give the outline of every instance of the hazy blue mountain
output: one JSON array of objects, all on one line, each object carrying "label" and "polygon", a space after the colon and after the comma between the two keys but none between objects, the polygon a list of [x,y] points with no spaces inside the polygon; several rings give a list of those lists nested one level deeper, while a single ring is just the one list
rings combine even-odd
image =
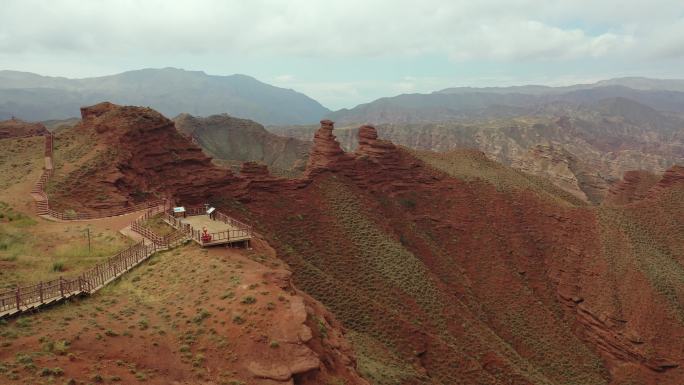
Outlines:
[{"label": "hazy blue mountain", "polygon": [[664,90],[684,92],[684,79],[655,79],[640,77],[625,77],[621,78],[617,78],[600,81],[594,84],[597,86],[609,86],[614,85],[627,87],[639,90]]},{"label": "hazy blue mountain", "polygon": [[[537,114],[558,103],[574,106],[591,106],[605,99],[627,99],[656,110],[679,114],[684,113],[684,81],[680,80],[669,81],[640,78],[624,78],[604,81],[588,85],[577,85],[565,87],[527,86],[481,88],[462,87],[445,89],[428,94],[404,94],[392,97],[381,98],[369,103],[362,104],[350,109],[344,109],[330,113],[328,117],[341,125],[364,123],[412,123],[512,117]],[[633,88],[628,85],[640,88]]]},{"label": "hazy blue mountain", "polygon": [[500,93],[504,94],[515,93],[519,93],[532,95],[557,94],[573,91],[580,90],[611,86],[620,86],[630,88],[637,90],[651,90],[674,91],[684,92],[684,79],[656,79],[641,77],[623,77],[604,80],[588,84],[579,84],[567,86],[560,86],[556,87],[540,85],[530,85],[499,87],[453,87],[433,92],[445,94],[481,92],[488,93]]},{"label": "hazy blue mountain", "polygon": [[173,68],[136,70],[109,76],[79,79],[70,79],[59,77],[48,77],[25,72],[9,71],[0,71],[0,120],[15,116],[27,120],[38,120],[61,119],[78,116],[80,107],[104,101],[110,101],[117,104],[149,106],[168,116],[189,113],[195,115],[207,115],[226,113],[238,117],[251,119],[264,124],[302,124],[316,122],[329,111],[318,102],[297,91],[272,86],[245,75],[213,76],[200,71],[187,71]]}]

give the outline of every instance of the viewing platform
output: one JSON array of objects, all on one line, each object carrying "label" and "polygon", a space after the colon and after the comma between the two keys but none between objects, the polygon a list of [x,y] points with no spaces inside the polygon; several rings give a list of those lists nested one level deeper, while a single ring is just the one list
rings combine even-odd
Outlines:
[{"label": "viewing platform", "polygon": [[203,247],[214,246],[224,244],[243,244],[249,247],[252,236],[252,230],[250,226],[217,211],[207,214],[206,210],[202,208],[190,208],[182,212],[165,212],[163,217],[165,222],[177,229],[182,230],[188,234],[192,240]]}]

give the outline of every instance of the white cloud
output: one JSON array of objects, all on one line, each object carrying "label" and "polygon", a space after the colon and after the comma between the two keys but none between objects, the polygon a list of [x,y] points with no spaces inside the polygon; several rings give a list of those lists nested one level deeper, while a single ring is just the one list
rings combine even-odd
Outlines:
[{"label": "white cloud", "polygon": [[[627,1],[605,0],[600,2],[580,0],[557,1],[529,0],[489,1],[388,0],[378,1],[344,0],[333,1],[301,0],[278,1],[270,0],[238,1],[204,0],[147,1],[4,0],[0,30],[0,50],[4,53],[29,50],[50,51],[118,52],[145,51],[150,53],[177,52],[228,52],[239,54],[363,57],[389,55],[445,54],[457,60],[486,58],[501,59],[543,59],[595,57],[624,52],[648,44],[648,39],[669,27],[682,12],[680,1]],[[594,34],[572,25],[577,20],[596,26]],[[682,27],[678,26],[675,31],[682,37]]]},{"label": "white cloud", "polygon": [[[509,85],[529,82],[559,84],[569,79],[583,79],[629,75],[667,74],[677,77],[684,66],[684,7],[680,0],[463,0],[15,0],[2,0],[0,7],[0,69],[15,69],[75,77],[107,74],[146,67],[176,66],[215,74],[246,73],[277,85],[302,91],[334,109],[400,93],[425,92],[458,85]],[[585,71],[576,69],[587,63],[598,68]]]}]

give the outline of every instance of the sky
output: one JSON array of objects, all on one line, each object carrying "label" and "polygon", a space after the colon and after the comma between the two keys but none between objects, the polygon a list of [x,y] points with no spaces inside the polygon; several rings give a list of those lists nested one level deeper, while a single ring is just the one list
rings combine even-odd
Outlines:
[{"label": "sky", "polygon": [[108,75],[136,69],[172,67],[202,71],[213,75],[246,74],[273,85],[302,91],[331,109],[348,108],[382,97],[404,93],[427,92],[455,86],[499,86],[529,84],[566,85],[624,76],[644,76],[662,78],[684,78],[684,3],[680,0],[567,0],[476,0],[339,0],[191,0],[0,0],[0,68],[75,78]]}]

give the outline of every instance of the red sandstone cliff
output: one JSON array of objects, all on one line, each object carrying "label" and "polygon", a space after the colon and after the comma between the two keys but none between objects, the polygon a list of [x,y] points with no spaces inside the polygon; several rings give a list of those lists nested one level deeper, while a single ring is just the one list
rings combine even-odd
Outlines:
[{"label": "red sandstone cliff", "polygon": [[626,204],[643,199],[647,191],[655,185],[659,180],[658,176],[647,171],[639,170],[625,172],[622,180],[615,183],[611,186],[605,199],[605,204],[620,205]]},{"label": "red sandstone cliff", "polygon": [[646,198],[654,198],[663,192],[672,188],[680,184],[684,183],[684,166],[675,165],[668,169],[660,176],[641,170],[625,172],[624,176],[622,180],[612,185],[606,198],[606,204],[617,205],[622,205],[640,201]]},{"label": "red sandstone cliff", "polygon": [[106,102],[90,107],[82,107],[82,121],[74,129],[75,135],[90,140],[83,146],[91,152],[74,172],[57,177],[57,186],[50,194],[54,203],[64,208],[95,209],[118,207],[157,196],[173,196],[182,201],[190,203],[201,203],[228,190],[237,179],[230,171],[217,168],[201,149],[179,134],[171,121],[152,109],[138,107],[120,106]]},{"label": "red sandstone cliff", "polygon": [[666,170],[662,177],[654,187],[655,190],[662,190],[667,189],[680,184],[684,184],[684,166],[675,165],[670,168]]}]

